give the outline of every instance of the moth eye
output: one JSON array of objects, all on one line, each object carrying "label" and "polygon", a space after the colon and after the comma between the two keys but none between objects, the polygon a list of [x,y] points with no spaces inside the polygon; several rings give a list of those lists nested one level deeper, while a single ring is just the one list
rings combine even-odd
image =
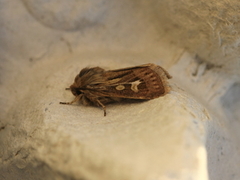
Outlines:
[{"label": "moth eye", "polygon": [[80,95],[82,92],[78,90],[76,92],[77,95]]},{"label": "moth eye", "polygon": [[72,88],[71,91],[74,96],[77,96],[81,94],[82,92],[79,90],[75,88]]}]

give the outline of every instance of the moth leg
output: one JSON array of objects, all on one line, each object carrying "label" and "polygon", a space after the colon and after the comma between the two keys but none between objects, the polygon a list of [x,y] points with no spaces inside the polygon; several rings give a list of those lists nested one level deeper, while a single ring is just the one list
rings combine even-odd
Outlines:
[{"label": "moth leg", "polygon": [[104,116],[106,116],[106,106],[105,105],[100,102],[102,101],[99,101],[98,99],[96,100],[99,105],[103,108],[104,112]]},{"label": "moth leg", "polygon": [[65,88],[65,90],[72,90],[69,88]]},{"label": "moth leg", "polygon": [[65,104],[69,105],[74,103],[75,102],[79,101],[79,100],[81,97],[81,95],[77,96],[76,96],[74,100],[70,102],[58,102],[61,104]]}]

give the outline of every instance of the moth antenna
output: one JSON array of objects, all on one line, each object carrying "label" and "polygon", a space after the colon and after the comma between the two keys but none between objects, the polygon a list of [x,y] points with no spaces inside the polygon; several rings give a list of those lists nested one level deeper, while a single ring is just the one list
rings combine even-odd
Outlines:
[{"label": "moth antenna", "polygon": [[81,97],[81,95],[77,96],[76,96],[74,100],[70,102],[59,102],[60,104],[64,104],[69,105],[74,103],[75,102],[79,101],[79,100]]},{"label": "moth antenna", "polygon": [[103,108],[104,112],[104,116],[106,116],[106,106],[105,106],[97,99],[98,104]]},{"label": "moth antenna", "polygon": [[69,88],[65,88],[65,90],[72,90]]},{"label": "moth antenna", "polygon": [[72,102],[59,102],[59,104],[69,104],[67,105],[74,103]]}]

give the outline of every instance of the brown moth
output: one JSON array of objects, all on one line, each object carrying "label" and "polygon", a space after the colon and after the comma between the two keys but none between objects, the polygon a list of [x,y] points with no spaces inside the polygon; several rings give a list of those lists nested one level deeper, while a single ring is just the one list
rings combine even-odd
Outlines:
[{"label": "brown moth", "polygon": [[104,116],[106,116],[106,109],[105,105],[109,103],[123,101],[121,100],[128,99],[149,100],[163,96],[170,91],[170,88],[167,79],[173,78],[166,70],[159,66],[154,64],[149,63],[149,64],[126,68],[106,71],[100,67],[84,68],[80,72],[75,78],[74,83],[66,90],[71,90],[72,94],[76,96],[74,100],[70,102],[60,102],[60,104],[72,104],[75,102],[80,102],[84,105],[90,105],[101,106],[104,111]]}]

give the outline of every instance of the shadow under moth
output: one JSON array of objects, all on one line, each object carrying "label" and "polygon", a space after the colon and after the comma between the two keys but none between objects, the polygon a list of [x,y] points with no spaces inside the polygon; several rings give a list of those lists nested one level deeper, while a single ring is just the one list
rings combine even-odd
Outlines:
[{"label": "shadow under moth", "polygon": [[99,106],[103,108],[104,112],[104,116],[106,116],[106,109],[105,105],[109,103],[115,102],[119,102],[127,99],[144,100],[148,100],[152,99],[157,98],[166,94],[170,91],[170,87],[167,80],[173,77],[169,74],[166,70],[159,66],[154,64],[149,63],[149,64],[113,70],[105,70],[99,67],[85,68],[81,70],[79,74],[75,77],[74,82],[70,87],[65,90],[70,90],[75,97],[74,101],[68,102],[60,102],[60,104],[72,104],[75,102],[80,102],[84,105],[90,105]]}]

